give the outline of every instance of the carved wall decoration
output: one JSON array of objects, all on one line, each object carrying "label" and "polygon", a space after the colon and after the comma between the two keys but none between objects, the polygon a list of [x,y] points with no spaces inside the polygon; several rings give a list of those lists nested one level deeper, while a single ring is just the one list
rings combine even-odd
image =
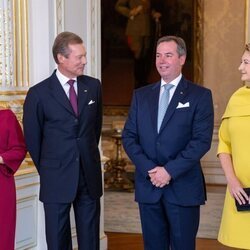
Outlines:
[{"label": "carved wall decoration", "polygon": [[10,108],[15,112],[20,122],[21,121],[22,113],[22,107],[26,92],[29,86],[29,58],[28,35],[28,0],[2,0],[0,3],[0,106],[4,108]]},{"label": "carved wall decoration", "polygon": [[202,84],[203,82],[203,24],[204,20],[203,13],[204,4],[204,0],[196,0],[194,6],[195,10],[194,11],[195,15],[194,16],[194,41],[193,45],[194,51],[194,82]]},{"label": "carved wall decoration", "polygon": [[13,29],[12,16],[13,18],[12,12],[13,14],[12,2],[9,0],[2,0],[0,4],[0,86],[9,86],[13,85],[14,79],[14,69],[13,65],[14,59],[14,53],[13,49],[14,45],[13,40]]},{"label": "carved wall decoration", "polygon": [[56,34],[58,34],[63,31],[64,31],[64,0],[56,0]]},{"label": "carved wall decoration", "polygon": [[12,30],[13,35],[13,39],[14,47],[13,45],[14,61],[14,81],[11,86],[13,90],[13,88],[18,87],[21,89],[27,88],[29,85],[29,59],[28,36],[28,5],[27,0],[12,0],[12,12],[13,32]]}]

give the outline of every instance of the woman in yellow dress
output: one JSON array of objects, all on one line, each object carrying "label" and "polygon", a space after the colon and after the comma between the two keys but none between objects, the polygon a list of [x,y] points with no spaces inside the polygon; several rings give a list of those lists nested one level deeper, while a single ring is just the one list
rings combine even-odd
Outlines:
[{"label": "woman in yellow dress", "polygon": [[235,203],[235,199],[241,204],[250,203],[250,200],[243,188],[250,187],[250,43],[246,45],[239,69],[242,75],[241,80],[245,82],[245,86],[241,87],[234,93],[230,99],[225,112],[222,118],[222,122],[220,127],[219,134],[218,156],[225,174],[227,182],[227,188],[223,211],[219,233],[218,237],[218,241],[227,246],[245,249],[250,249],[250,211],[238,212]]}]

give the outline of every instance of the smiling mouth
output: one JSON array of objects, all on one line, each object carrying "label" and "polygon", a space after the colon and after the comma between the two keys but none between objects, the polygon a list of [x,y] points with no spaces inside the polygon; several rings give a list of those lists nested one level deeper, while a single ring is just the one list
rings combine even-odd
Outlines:
[{"label": "smiling mouth", "polygon": [[170,67],[166,66],[161,66],[158,68],[163,69],[168,69]]}]

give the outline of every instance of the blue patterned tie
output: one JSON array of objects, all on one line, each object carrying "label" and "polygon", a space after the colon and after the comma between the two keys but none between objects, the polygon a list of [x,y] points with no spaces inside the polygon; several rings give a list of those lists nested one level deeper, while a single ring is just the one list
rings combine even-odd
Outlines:
[{"label": "blue patterned tie", "polygon": [[161,125],[167,109],[169,102],[169,90],[175,85],[170,84],[166,84],[162,86],[164,89],[159,101],[158,114],[157,130],[158,132],[159,133]]}]

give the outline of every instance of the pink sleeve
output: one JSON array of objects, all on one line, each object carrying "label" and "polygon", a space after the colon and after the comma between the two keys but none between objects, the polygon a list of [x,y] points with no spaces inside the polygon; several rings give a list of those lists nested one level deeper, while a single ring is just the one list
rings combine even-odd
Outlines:
[{"label": "pink sleeve", "polygon": [[17,170],[25,157],[26,153],[27,152],[21,127],[16,117],[12,111],[10,111],[6,117],[8,126],[7,130],[8,132],[8,144],[6,150],[6,151],[1,154],[2,158],[3,158],[4,164],[1,164],[1,169],[5,174],[9,175],[13,175]]}]

